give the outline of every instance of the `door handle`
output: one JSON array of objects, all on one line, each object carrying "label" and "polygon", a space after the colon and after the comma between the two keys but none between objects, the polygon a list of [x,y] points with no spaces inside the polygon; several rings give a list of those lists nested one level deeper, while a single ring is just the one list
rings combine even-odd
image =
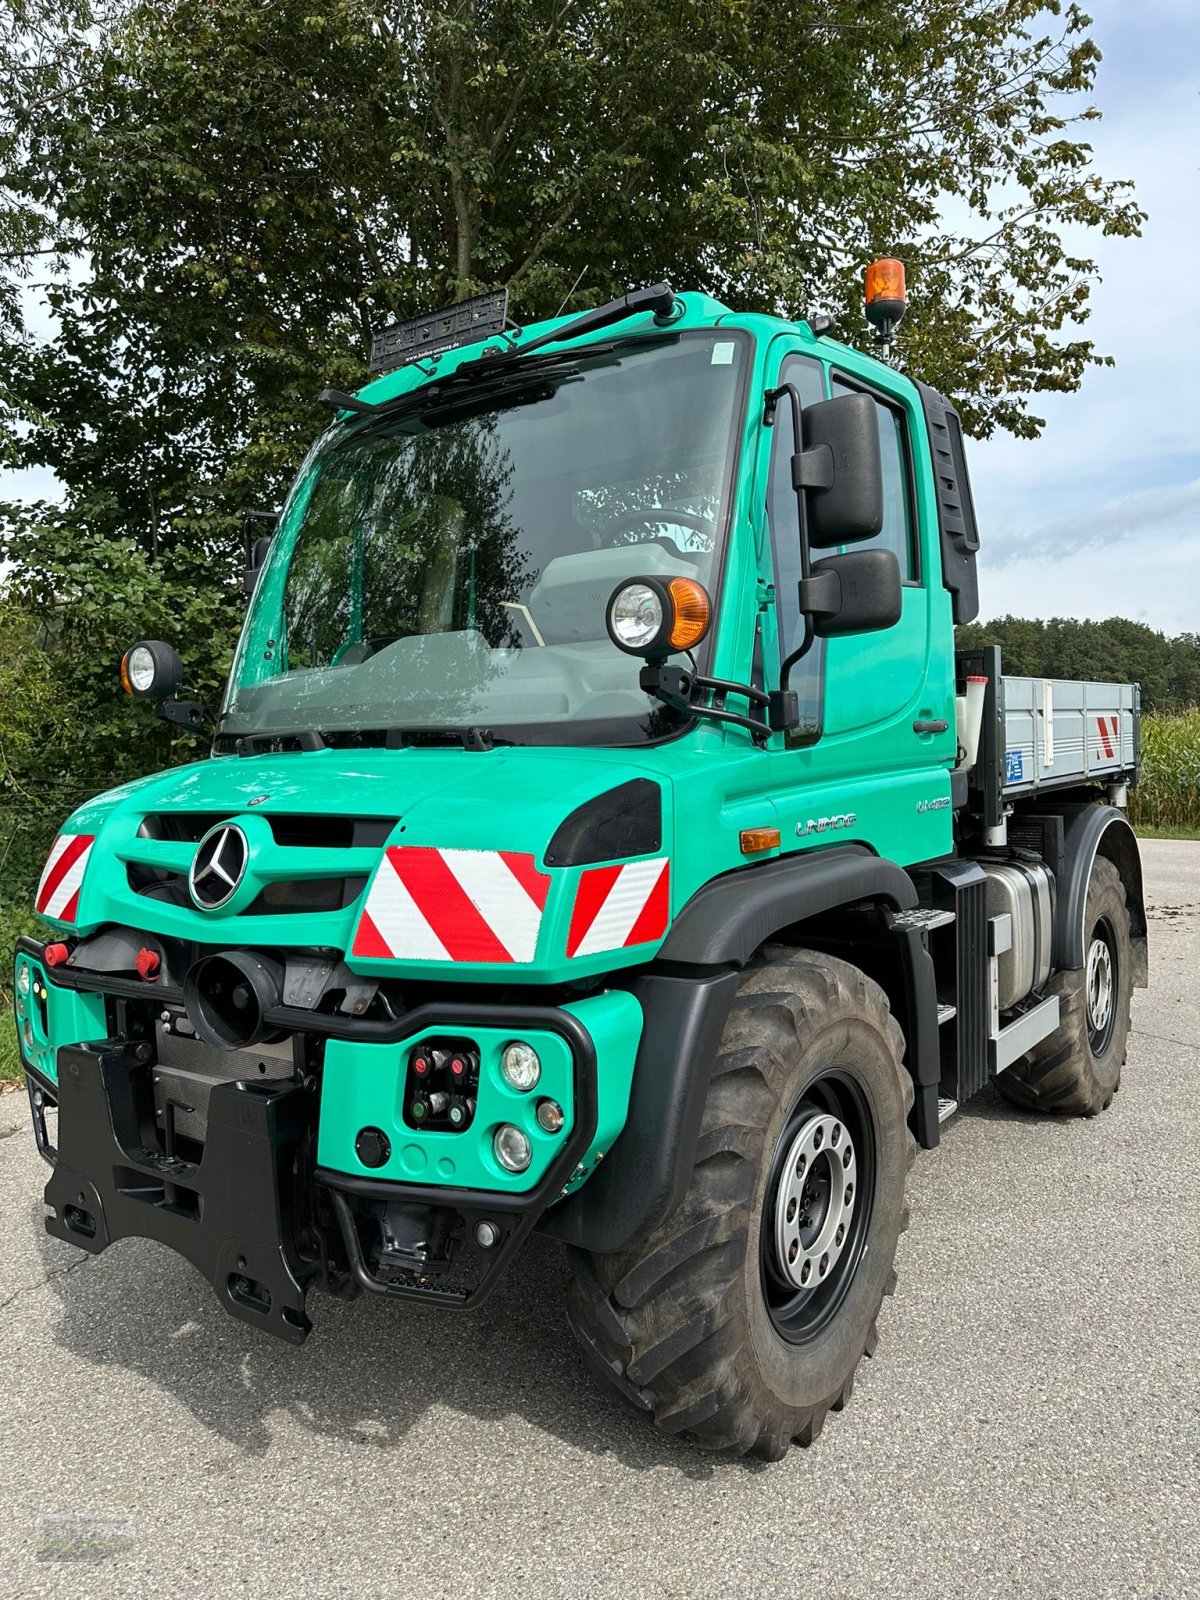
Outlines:
[{"label": "door handle", "polygon": [[931,719],[929,720],[916,720],[912,725],[914,732],[919,735],[939,734],[948,731],[948,721],[944,719]]}]

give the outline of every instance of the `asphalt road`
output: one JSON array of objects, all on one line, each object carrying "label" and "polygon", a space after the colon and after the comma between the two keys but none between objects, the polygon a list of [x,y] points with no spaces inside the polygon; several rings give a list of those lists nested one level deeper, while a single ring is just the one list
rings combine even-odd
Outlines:
[{"label": "asphalt road", "polygon": [[1046,1122],[1013,1113],[989,1092],[946,1128],[941,1151],[920,1157],[913,1177],[914,1225],[902,1244],[900,1286],[847,1412],[832,1418],[817,1446],[774,1466],[718,1463],[667,1440],[590,1386],[561,1312],[562,1264],[554,1246],[536,1241],[492,1305],[467,1319],[369,1303],[316,1302],[314,1335],[297,1353],[227,1318],[198,1274],[157,1244],[127,1240],[93,1260],[41,1230],[43,1173],[18,1099],[1,1100],[0,1196],[0,1594],[18,1596],[335,1596],[713,1597],[788,1596],[1179,1600],[1200,1592],[1200,1162],[1195,1083],[1200,1061],[1200,844],[1148,843],[1144,849],[1152,911],[1152,990],[1136,997],[1129,1065],[1112,1111],[1093,1121]]}]

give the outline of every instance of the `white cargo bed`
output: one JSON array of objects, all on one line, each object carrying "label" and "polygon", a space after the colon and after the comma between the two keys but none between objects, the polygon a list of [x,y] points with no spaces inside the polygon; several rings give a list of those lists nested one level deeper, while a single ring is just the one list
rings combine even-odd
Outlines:
[{"label": "white cargo bed", "polygon": [[1006,676],[1002,678],[1004,715],[1003,793],[1007,797],[1084,782],[1117,781],[1136,770],[1138,746],[1139,690],[1136,684],[1089,682]]}]

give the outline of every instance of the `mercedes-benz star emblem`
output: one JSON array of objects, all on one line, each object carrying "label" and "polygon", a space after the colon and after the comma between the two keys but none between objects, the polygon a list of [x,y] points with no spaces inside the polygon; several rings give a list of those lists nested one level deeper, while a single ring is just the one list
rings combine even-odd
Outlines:
[{"label": "mercedes-benz star emblem", "polygon": [[219,909],[231,899],[245,876],[249,853],[247,837],[240,827],[230,824],[214,827],[200,842],[188,873],[189,890],[196,905],[205,910]]}]

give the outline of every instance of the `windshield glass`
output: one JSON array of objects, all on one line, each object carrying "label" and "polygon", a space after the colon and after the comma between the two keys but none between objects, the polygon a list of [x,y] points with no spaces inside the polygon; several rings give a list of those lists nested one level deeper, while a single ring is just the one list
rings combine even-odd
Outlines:
[{"label": "windshield glass", "polygon": [[533,374],[515,362],[502,388],[463,385],[417,411],[337,429],[318,450],[301,482],[258,587],[234,665],[220,731],[225,735],[488,729],[519,742],[628,742],[660,735],[680,722],[638,689],[638,663],[612,646],[604,625],[607,602],[618,583],[637,574],[694,577],[713,590],[728,516],[747,337],[718,330],[620,346],[603,356],[564,351],[561,364]]}]

